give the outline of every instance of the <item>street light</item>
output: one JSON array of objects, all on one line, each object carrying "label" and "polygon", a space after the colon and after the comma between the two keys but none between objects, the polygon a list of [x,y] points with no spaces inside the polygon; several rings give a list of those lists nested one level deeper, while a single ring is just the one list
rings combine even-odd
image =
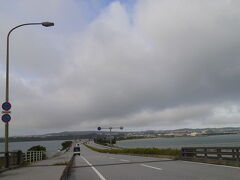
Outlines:
[{"label": "street light", "polygon": [[[16,26],[9,31],[7,37],[7,46],[6,63],[6,95],[5,102],[9,103],[9,38],[12,31],[20,27],[30,25],[41,25],[47,27],[54,26],[54,23],[52,22],[42,22],[40,23],[29,23],[21,24],[17,26]],[[9,129],[9,125],[8,121],[6,122],[5,123],[5,158],[6,160],[5,165],[7,169],[9,166],[9,158],[8,143]],[[7,113],[9,113],[8,111]]]},{"label": "street light", "polygon": [[110,146],[112,149],[112,138],[111,133],[112,129],[118,129],[123,130],[123,126],[119,127],[112,127],[104,128],[100,127],[96,128],[100,131],[102,129],[109,129],[110,131]]},{"label": "street light", "polygon": [[54,23],[52,22],[42,22],[41,24],[46,27],[54,26]]}]

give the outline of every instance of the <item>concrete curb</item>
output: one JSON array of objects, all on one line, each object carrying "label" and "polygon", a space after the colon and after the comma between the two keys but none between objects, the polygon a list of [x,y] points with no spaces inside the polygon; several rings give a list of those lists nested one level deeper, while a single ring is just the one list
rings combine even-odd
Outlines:
[{"label": "concrete curb", "polygon": [[74,154],[71,159],[68,163],[63,172],[60,178],[60,180],[67,180],[68,178],[69,173],[70,175],[70,171],[72,167],[74,160],[74,156],[75,158]]}]

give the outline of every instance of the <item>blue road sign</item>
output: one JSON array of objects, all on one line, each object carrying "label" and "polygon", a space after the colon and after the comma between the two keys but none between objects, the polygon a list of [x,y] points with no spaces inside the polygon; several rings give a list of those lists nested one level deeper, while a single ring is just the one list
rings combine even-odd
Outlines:
[{"label": "blue road sign", "polygon": [[6,123],[10,121],[11,120],[11,116],[8,114],[3,114],[2,117],[2,121]]},{"label": "blue road sign", "polygon": [[9,111],[11,108],[11,104],[8,102],[4,102],[2,105],[2,109],[6,111]]},{"label": "blue road sign", "polygon": [[100,131],[101,129],[101,127],[96,128]]}]

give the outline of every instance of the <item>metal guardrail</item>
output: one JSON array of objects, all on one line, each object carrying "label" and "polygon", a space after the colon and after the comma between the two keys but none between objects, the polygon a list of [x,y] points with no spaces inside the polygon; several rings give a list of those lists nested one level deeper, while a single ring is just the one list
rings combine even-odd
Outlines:
[{"label": "metal guardrail", "polygon": [[222,159],[226,160],[239,161],[240,159],[240,147],[183,147],[181,150],[182,159],[183,158],[201,158],[218,159]]},{"label": "metal guardrail", "polygon": [[[21,164],[22,164],[23,160],[22,156],[22,152],[20,151],[16,151],[12,152],[9,152],[9,166],[17,166]],[[5,154],[4,152],[0,152],[0,168],[3,167],[1,168],[5,167],[5,160],[6,162]]]},{"label": "metal guardrail", "polygon": [[[28,151],[25,153],[24,153],[20,151],[17,151],[13,152],[9,152],[9,166],[18,166],[22,164],[24,162],[28,162],[30,163],[40,161],[44,159],[44,152],[42,151]],[[5,154],[4,152],[0,152],[0,169],[4,167],[5,167],[5,163],[6,159],[5,158]]]}]

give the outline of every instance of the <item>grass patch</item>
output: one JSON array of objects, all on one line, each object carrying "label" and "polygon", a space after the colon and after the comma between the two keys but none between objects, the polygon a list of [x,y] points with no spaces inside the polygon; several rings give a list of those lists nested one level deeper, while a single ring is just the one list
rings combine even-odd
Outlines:
[{"label": "grass patch", "polygon": [[169,148],[165,149],[153,148],[132,148],[114,149],[102,149],[90,146],[86,144],[83,144],[87,147],[95,151],[103,153],[120,154],[127,154],[144,155],[155,155],[153,156],[160,155],[176,157],[179,157],[181,151],[177,149],[173,149]]},{"label": "grass patch", "polygon": [[52,165],[60,166],[63,165],[68,165],[69,162],[67,161],[63,161],[65,162],[59,162]]}]

